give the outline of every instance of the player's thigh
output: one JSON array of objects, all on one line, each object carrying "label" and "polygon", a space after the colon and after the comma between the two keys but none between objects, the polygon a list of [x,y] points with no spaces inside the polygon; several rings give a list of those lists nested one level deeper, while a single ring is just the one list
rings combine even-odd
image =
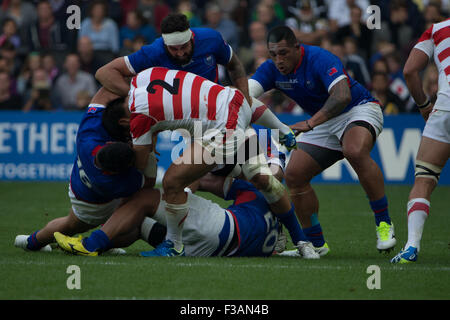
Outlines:
[{"label": "player's thigh", "polygon": [[80,225],[83,225],[83,223],[92,227],[95,227],[106,222],[113,213],[121,204],[121,199],[115,199],[109,202],[100,204],[91,203],[80,200],[76,198],[69,186],[69,196],[71,204],[71,210],[68,216],[71,222],[76,224],[81,221]]},{"label": "player's thigh", "polygon": [[183,153],[180,157],[180,161],[177,161],[171,164],[165,174],[163,180],[163,187],[166,193],[170,189],[177,188],[175,189],[184,188],[214,168],[216,164],[208,164],[204,162],[203,156],[204,148],[199,144],[192,142]]},{"label": "player's thigh", "polygon": [[373,147],[378,136],[382,130],[384,121],[382,111],[379,105],[374,103],[367,103],[365,104],[356,106],[349,111],[340,116],[344,127],[338,127],[338,129],[335,133],[339,138],[341,142],[343,152],[346,158],[353,159],[358,159],[362,156],[368,156]]},{"label": "player's thigh", "polygon": [[345,131],[342,140],[342,150],[344,157],[350,160],[356,160],[369,155],[374,145],[375,139],[374,135],[366,126],[358,125],[353,125]]},{"label": "player's thigh", "polygon": [[450,111],[436,109],[431,113],[426,123],[423,133],[423,137],[420,144],[417,156],[417,160],[427,162],[442,167],[444,166],[450,155]]},{"label": "player's thigh", "polygon": [[439,141],[423,136],[420,144],[416,159],[420,161],[426,162],[440,167],[444,167],[446,163],[450,156],[450,144]]},{"label": "player's thigh", "polygon": [[305,150],[301,149],[296,150],[292,151],[289,161],[287,165],[285,173],[285,177],[286,183],[290,188],[302,185],[309,182],[312,178],[318,174],[323,171],[321,166],[311,153]]}]

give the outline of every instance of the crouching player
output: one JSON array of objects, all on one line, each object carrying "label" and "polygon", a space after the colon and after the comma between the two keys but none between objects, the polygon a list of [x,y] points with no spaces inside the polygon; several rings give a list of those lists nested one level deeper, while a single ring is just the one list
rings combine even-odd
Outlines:
[{"label": "crouching player", "polygon": [[[270,210],[269,205],[262,194],[250,183],[246,181],[223,176],[215,176],[211,172],[201,179],[198,186],[202,190],[208,190],[227,200],[235,200],[226,210],[216,203],[194,194],[190,190],[186,190],[190,214],[185,218],[182,236],[185,247],[185,256],[223,256],[227,257],[246,256],[271,256],[278,241],[278,223],[276,217]],[[126,239],[127,243],[143,239],[156,248],[165,241],[166,233],[165,201],[162,199],[164,190],[144,188],[135,194],[132,200],[127,203],[133,203],[133,211],[123,209],[126,205],[119,208],[101,228],[110,243],[98,241],[98,237],[92,233],[90,237],[82,239],[65,236],[57,233],[55,237],[62,249],[75,255],[95,256],[113,243],[121,246],[125,245],[117,238]],[[123,218],[132,215],[140,216],[144,210],[148,213],[142,224],[129,229],[118,227]],[[320,257],[312,250],[312,252],[304,252],[299,255],[308,259]],[[140,252],[143,257],[151,256],[150,251]],[[92,251],[85,248],[91,246]],[[310,247],[305,246],[305,251]]]},{"label": "crouching player", "polygon": [[51,251],[50,243],[54,242],[54,232],[58,231],[71,235],[88,231],[105,222],[118,207],[121,203],[122,198],[129,197],[144,186],[144,182],[153,185],[155,180],[145,179],[143,174],[134,167],[135,153],[128,143],[129,137],[129,118],[123,105],[124,101],[102,87],[93,98],[80,123],[76,139],[76,147],[77,153],[71,175],[68,193],[71,204],[71,208],[67,216],[58,218],[51,221],[43,228],[28,235],[18,235],[15,240],[15,246],[28,250],[35,251],[39,250]]}]

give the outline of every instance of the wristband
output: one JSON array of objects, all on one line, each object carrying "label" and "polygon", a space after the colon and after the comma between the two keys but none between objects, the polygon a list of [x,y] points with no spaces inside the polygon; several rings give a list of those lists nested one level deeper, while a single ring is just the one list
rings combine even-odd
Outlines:
[{"label": "wristband", "polygon": [[431,103],[431,100],[429,99],[428,98],[426,103],[422,105],[418,105],[418,108],[421,109],[428,107]]}]

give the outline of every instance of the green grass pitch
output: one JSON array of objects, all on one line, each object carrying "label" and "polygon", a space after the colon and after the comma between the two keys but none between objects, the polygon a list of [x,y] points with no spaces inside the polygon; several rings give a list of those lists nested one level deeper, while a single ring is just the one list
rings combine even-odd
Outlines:
[{"label": "green grass pitch", "polygon": [[[164,299],[215,300],[220,299],[257,300],[344,299],[354,300],[365,299],[450,299],[449,210],[450,187],[438,187],[432,197],[430,218],[426,221],[419,262],[413,265],[390,265],[389,260],[406,241],[406,204],[410,186],[386,186],[386,192],[389,200],[391,217],[395,224],[398,243],[394,251],[387,255],[379,253],[375,247],[375,227],[374,220],[364,193],[359,185],[315,185],[320,202],[320,221],[331,250],[330,254],[318,260],[312,261],[289,257],[249,258],[180,258],[146,259],[138,256],[139,251],[148,250],[149,246],[140,240],[127,249],[127,255],[118,257],[102,256],[94,258],[67,255],[57,249],[50,253],[26,252],[13,246],[14,239],[17,234],[28,234],[42,227],[51,219],[68,214],[67,183],[14,183],[0,182],[0,272],[1,276],[0,299],[83,299]],[[67,268],[71,265],[79,265],[81,289],[69,290],[67,286],[68,275]],[[369,289],[366,282],[371,275],[367,270],[372,264],[380,267],[380,289]]]}]

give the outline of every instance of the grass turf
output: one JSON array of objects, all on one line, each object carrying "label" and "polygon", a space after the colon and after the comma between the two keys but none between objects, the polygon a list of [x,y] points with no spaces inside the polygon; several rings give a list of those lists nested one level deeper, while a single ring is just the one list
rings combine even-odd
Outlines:
[{"label": "grass turf", "polygon": [[[267,300],[330,299],[446,299],[450,298],[449,211],[447,206],[450,193],[450,187],[438,187],[432,197],[430,218],[426,222],[419,261],[413,265],[390,265],[389,260],[405,243],[407,234],[405,209],[410,186],[386,186],[386,192],[389,200],[391,217],[394,222],[398,241],[396,249],[388,255],[378,253],[375,247],[375,230],[374,219],[363,191],[359,185],[315,185],[320,202],[320,221],[331,252],[319,260],[311,261],[288,257],[252,258],[195,258],[145,259],[138,256],[139,251],[149,250],[149,246],[140,240],[127,249],[127,255],[118,257],[102,256],[96,258],[71,256],[56,250],[50,253],[26,252],[13,246],[14,239],[17,234],[28,234],[42,227],[50,220],[67,214],[69,206],[66,183],[14,183],[0,182],[0,253],[0,272],[2,279],[0,299],[182,299],[197,300],[210,299]],[[369,290],[367,286],[367,268],[372,265],[380,266],[381,273],[381,289]],[[70,275],[66,272],[69,265],[78,265],[81,271],[81,290],[69,290],[66,283]]]}]

